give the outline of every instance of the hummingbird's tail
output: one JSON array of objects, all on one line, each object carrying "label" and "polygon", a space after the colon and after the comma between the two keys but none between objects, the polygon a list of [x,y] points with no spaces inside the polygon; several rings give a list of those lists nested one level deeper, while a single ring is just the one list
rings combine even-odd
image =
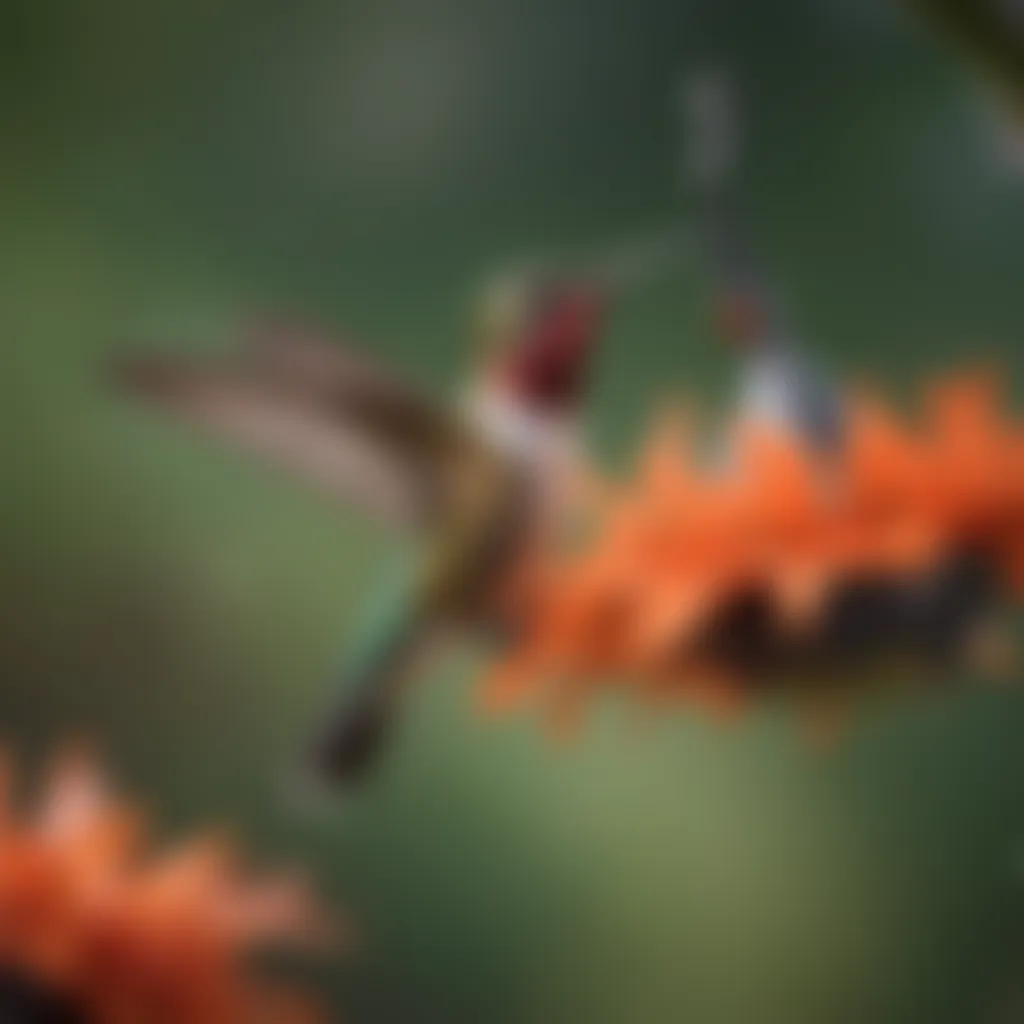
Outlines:
[{"label": "hummingbird's tail", "polygon": [[396,728],[407,688],[418,668],[435,646],[441,631],[435,615],[403,597],[371,608],[374,617],[360,637],[360,644],[350,655],[342,673],[341,692],[337,702],[314,733],[304,754],[304,776],[317,787],[340,788],[359,783],[376,768]]}]

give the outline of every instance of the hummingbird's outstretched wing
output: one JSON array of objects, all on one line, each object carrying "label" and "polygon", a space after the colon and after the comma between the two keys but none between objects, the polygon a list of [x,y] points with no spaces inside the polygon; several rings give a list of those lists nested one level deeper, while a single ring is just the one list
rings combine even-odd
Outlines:
[{"label": "hummingbird's outstretched wing", "polygon": [[359,505],[375,517],[403,527],[427,527],[445,513],[448,499],[446,481],[454,455],[471,440],[456,414],[385,371],[361,353],[293,331],[263,331],[248,341],[235,356],[215,363],[181,356],[140,353],[121,358],[115,367],[116,379],[125,390],[259,456],[337,498]]}]

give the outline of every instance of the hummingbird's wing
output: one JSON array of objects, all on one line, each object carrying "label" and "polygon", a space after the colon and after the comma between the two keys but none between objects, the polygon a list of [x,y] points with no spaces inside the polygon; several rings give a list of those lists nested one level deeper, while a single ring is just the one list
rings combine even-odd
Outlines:
[{"label": "hummingbird's wing", "polygon": [[237,355],[238,361],[254,372],[274,379],[283,386],[298,390],[327,403],[344,401],[357,392],[394,396],[410,411],[414,409],[431,421],[436,415],[436,403],[406,380],[384,368],[363,349],[343,340],[328,338],[308,326],[273,320],[260,320],[248,326],[243,334]]},{"label": "hummingbird's wing", "polygon": [[273,379],[283,388],[349,419],[356,419],[375,435],[381,443],[417,450],[424,454],[447,452],[468,440],[461,420],[446,407],[405,379],[387,370],[365,352],[350,345],[328,340],[306,329],[265,324],[249,334],[240,357],[257,374]]},{"label": "hummingbird's wing", "polygon": [[218,437],[246,449],[337,498],[359,505],[375,518],[402,526],[429,526],[445,509],[447,470],[460,447],[471,442],[457,415],[386,372],[364,356],[308,337],[283,333],[270,335],[249,344],[235,357],[216,364],[179,356],[140,354],[121,359],[116,368],[117,381],[131,394],[162,407]]}]

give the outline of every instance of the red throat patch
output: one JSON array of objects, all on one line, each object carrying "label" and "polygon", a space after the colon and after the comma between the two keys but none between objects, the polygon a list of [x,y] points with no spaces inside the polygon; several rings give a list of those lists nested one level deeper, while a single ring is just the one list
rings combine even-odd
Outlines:
[{"label": "red throat patch", "polygon": [[503,367],[504,376],[512,388],[532,405],[555,411],[570,409],[578,403],[584,391],[595,344],[604,319],[606,302],[602,296],[591,290],[579,289],[559,291],[542,299],[537,310],[530,316],[523,337],[511,348]]}]

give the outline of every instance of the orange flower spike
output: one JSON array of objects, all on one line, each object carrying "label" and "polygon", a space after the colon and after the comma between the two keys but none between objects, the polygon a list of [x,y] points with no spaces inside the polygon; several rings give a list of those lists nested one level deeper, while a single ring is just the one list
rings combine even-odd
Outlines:
[{"label": "orange flower spike", "polygon": [[673,587],[652,588],[650,595],[634,612],[634,627],[630,632],[631,647],[640,658],[658,661],[672,648],[689,642],[706,614],[711,603],[706,592],[697,586],[678,583]]},{"label": "orange flower spike", "polygon": [[701,695],[709,666],[697,664],[699,629],[741,594],[767,590],[793,627],[813,629],[834,586],[867,573],[895,578],[927,570],[949,555],[979,547],[1024,588],[1024,435],[1000,423],[996,394],[989,383],[960,380],[935,399],[927,430],[913,429],[866,395],[855,396],[849,404],[848,443],[835,460],[822,464],[787,436],[760,430],[738,437],[731,466],[702,469],[680,451],[679,433],[662,422],[644,445],[639,475],[624,498],[615,502],[576,558],[561,565],[535,605],[539,620],[526,632],[522,647],[530,653],[529,670],[548,675],[565,669],[591,678],[609,676],[644,693]]},{"label": "orange flower spike", "polygon": [[925,401],[933,428],[945,441],[989,442],[1002,436],[1005,430],[998,414],[1002,404],[1001,386],[997,375],[990,371],[976,371],[941,380],[926,389]]},{"label": "orange flower spike", "polygon": [[650,508],[668,516],[685,509],[694,485],[694,478],[691,470],[693,459],[692,414],[677,404],[664,410],[658,417],[641,452],[638,467],[638,487],[645,495]]},{"label": "orange flower spike", "polygon": [[920,437],[897,418],[882,403],[864,393],[853,397],[849,452],[847,456],[851,480],[853,484],[870,485],[869,493],[891,498],[902,498],[919,491],[927,482],[931,453]]},{"label": "orange flower spike", "polygon": [[116,804],[92,764],[78,754],[59,759],[36,813],[20,823],[8,815],[8,828],[0,834],[0,958],[23,971],[30,980],[72,1000],[96,1024],[137,1024],[158,1019],[164,1024],[286,1024],[297,1017],[255,1014],[252,1008],[269,1006],[281,987],[252,975],[249,955],[265,945],[284,943],[308,948],[318,931],[316,909],[291,880],[243,880],[225,844],[219,840],[200,840],[153,861],[143,858],[137,816]]},{"label": "orange flower spike", "polygon": [[1014,488],[1009,482],[1017,476],[1012,455],[1012,432],[1000,419],[1000,391],[998,379],[991,373],[976,373],[945,381],[929,390],[926,400],[933,437],[941,452],[941,486],[943,502],[959,523],[983,529],[994,511],[1004,507]]},{"label": "orange flower spike", "polygon": [[766,524],[769,520],[783,526],[802,525],[812,519],[819,493],[818,476],[809,454],[803,445],[787,434],[762,427],[747,424],[740,427],[736,440],[741,470],[747,482],[747,495],[756,505],[759,519]]},{"label": "orange flower spike", "polygon": [[843,509],[835,489],[836,466],[815,459],[801,443],[781,435],[771,438],[761,457],[772,469],[772,478],[756,485],[768,494],[762,519],[765,536],[765,548],[761,560],[785,615],[795,624],[815,619],[831,580],[845,568],[844,556],[848,550],[843,543]]},{"label": "orange flower spike", "polygon": [[811,627],[820,617],[820,613],[830,592],[834,576],[823,566],[806,563],[781,570],[772,580],[770,588],[785,626],[796,633]]},{"label": "orange flower spike", "polygon": [[65,753],[54,765],[46,794],[38,809],[38,830],[55,848],[59,856],[93,872],[97,885],[110,881],[125,871],[141,845],[143,826],[141,815],[129,806],[115,804],[98,772],[83,750]]},{"label": "orange flower spike", "polygon": [[[140,902],[157,917],[166,914],[172,917],[183,908],[186,916],[192,907],[209,906],[229,891],[237,866],[230,842],[225,835],[200,837],[166,854],[150,867],[143,885],[140,889]],[[212,930],[218,922],[209,916],[202,923]]]},{"label": "orange flower spike", "polygon": [[948,533],[938,515],[930,517],[923,513],[893,519],[873,537],[873,544],[866,560],[867,566],[888,573],[898,574],[918,571],[936,563],[943,557],[948,541]]}]

